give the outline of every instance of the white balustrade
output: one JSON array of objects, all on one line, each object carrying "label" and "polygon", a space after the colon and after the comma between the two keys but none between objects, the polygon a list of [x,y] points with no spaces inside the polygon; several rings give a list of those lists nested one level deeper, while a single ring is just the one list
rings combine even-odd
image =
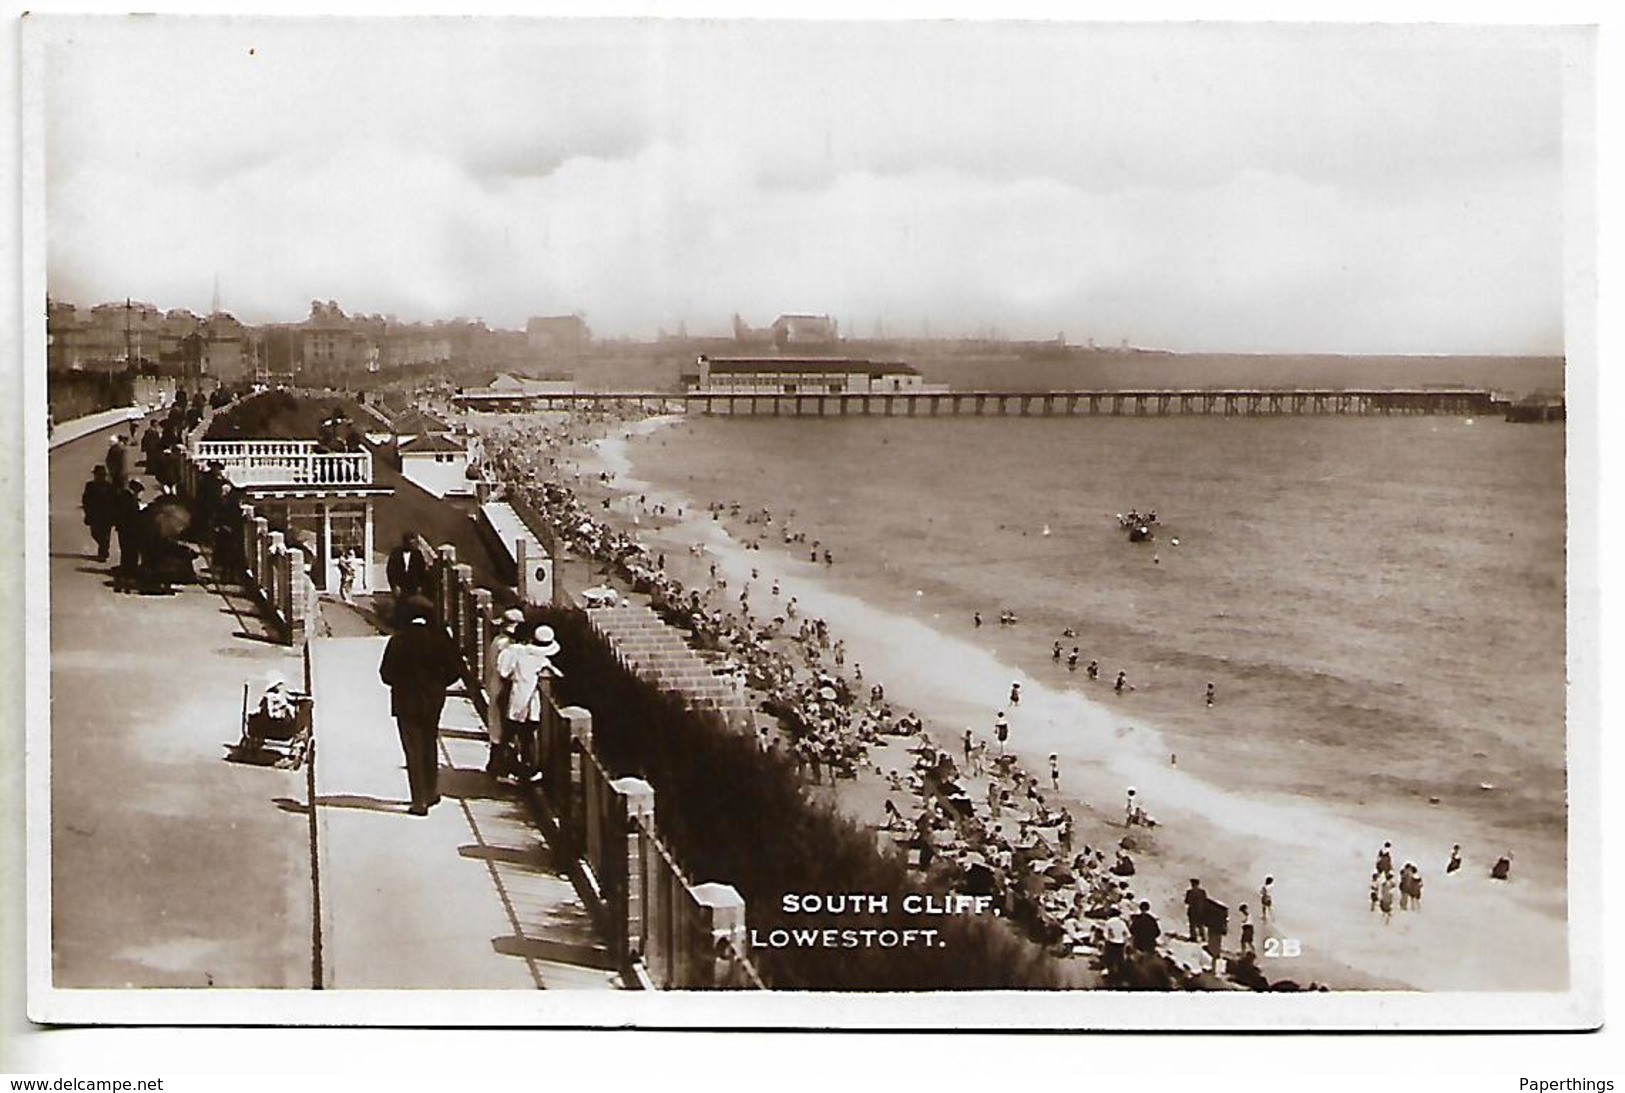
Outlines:
[{"label": "white balustrade", "polygon": [[372,484],[372,457],[370,452],[320,452],[312,441],[205,441],[197,446],[194,455],[200,462],[220,462],[226,476],[235,486],[297,485],[336,486]]}]

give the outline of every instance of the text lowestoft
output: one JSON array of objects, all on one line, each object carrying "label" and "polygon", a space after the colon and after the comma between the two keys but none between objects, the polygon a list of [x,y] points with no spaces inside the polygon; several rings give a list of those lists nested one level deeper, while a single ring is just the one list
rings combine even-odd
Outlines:
[{"label": "text lowestoft", "polygon": [[[884,915],[891,911],[890,895],[882,893],[839,893],[831,894],[809,893],[804,894],[786,893],[781,900],[781,910],[787,914],[808,913],[856,914]],[[993,909],[993,897],[985,895],[948,894],[942,895],[907,893],[901,899],[901,909],[905,914],[918,915],[984,914]]]}]

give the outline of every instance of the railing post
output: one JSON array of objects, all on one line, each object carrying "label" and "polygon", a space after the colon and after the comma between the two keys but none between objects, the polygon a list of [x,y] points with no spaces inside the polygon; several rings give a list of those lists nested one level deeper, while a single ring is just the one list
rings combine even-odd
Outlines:
[{"label": "railing post", "polygon": [[652,825],[654,813],[654,789],[644,780],[627,776],[612,783],[616,802],[613,818],[615,839],[612,851],[615,863],[613,881],[600,876],[600,884],[604,887],[611,926],[611,945],[619,966],[627,963],[631,952],[644,950],[644,910],[648,896],[642,849],[642,824]]},{"label": "railing post", "polygon": [[444,544],[436,549],[436,563],[435,567],[438,578],[436,601],[437,614],[441,624],[449,628],[451,616],[453,612],[453,571],[456,564],[456,548],[450,544]]},{"label": "railing post", "polygon": [[[469,646],[468,637],[472,620],[472,602],[473,570],[469,564],[457,564],[452,568],[455,576],[454,585],[453,621],[452,634],[460,649],[464,650],[465,660],[472,665],[475,662],[468,657],[467,652]],[[475,668],[470,674],[470,678],[478,678],[480,672]]]},{"label": "railing post", "polygon": [[254,560],[256,585],[263,590],[265,586],[265,578],[270,540],[269,522],[265,517],[254,516],[252,520],[253,524],[254,553],[249,556]]},{"label": "railing post", "polygon": [[245,570],[250,573],[256,556],[254,541],[256,530],[254,523],[255,511],[249,503],[239,502],[239,510],[240,514],[238,552]]},{"label": "railing post", "polygon": [[564,746],[556,757],[550,756],[549,770],[544,773],[544,786],[552,780],[560,827],[564,831],[572,854],[579,856],[584,847],[586,757],[592,753],[593,725],[591,712],[581,706],[570,706],[558,710],[559,719],[564,729]]},{"label": "railing post", "polygon": [[287,572],[285,596],[287,631],[290,645],[298,647],[304,645],[309,621],[306,617],[305,583],[308,579],[306,558],[302,549],[295,548],[287,552]]},{"label": "railing post", "polygon": [[472,593],[474,619],[469,632],[470,643],[464,645],[464,655],[470,666],[475,685],[473,689],[478,696],[478,705],[482,714],[486,712],[491,696],[484,693],[486,667],[485,662],[485,651],[491,639],[493,604],[491,593],[487,589],[475,588]]},{"label": "railing post", "polygon": [[287,551],[285,533],[278,531],[271,531],[267,533],[266,568],[266,582],[263,587],[264,594],[273,614],[281,625],[287,625],[288,618],[283,609],[282,585],[285,581]]},{"label": "railing post", "polygon": [[745,902],[739,892],[730,885],[712,882],[688,887],[689,894],[698,906],[697,928],[691,942],[702,949],[685,953],[681,963],[687,970],[680,987],[705,989],[729,985],[734,950],[743,953],[746,940]]}]

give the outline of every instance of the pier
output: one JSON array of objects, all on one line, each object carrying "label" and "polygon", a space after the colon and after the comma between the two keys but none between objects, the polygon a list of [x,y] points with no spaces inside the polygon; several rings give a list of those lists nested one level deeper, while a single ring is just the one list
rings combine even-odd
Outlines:
[{"label": "pier", "polygon": [[461,408],[499,412],[577,409],[632,405],[647,413],[693,413],[709,415],[928,417],[945,416],[1094,416],[1155,417],[1189,415],[1255,417],[1299,415],[1354,416],[1429,415],[1478,416],[1506,415],[1512,403],[1506,396],[1487,390],[1445,388],[1387,389],[1145,389],[1042,391],[1003,391],[985,390],[859,393],[792,391],[769,393],[715,389],[678,394],[665,392],[563,392],[495,396],[483,393],[458,395],[454,400]]}]

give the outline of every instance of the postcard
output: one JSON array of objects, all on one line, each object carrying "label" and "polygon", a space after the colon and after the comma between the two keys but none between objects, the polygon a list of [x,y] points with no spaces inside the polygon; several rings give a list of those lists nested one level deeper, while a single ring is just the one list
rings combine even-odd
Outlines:
[{"label": "postcard", "polygon": [[1594,27],[965,21],[43,17],[24,18],[29,1016],[38,1023],[1206,1030],[1591,1028],[1601,1023],[1597,623]]}]

